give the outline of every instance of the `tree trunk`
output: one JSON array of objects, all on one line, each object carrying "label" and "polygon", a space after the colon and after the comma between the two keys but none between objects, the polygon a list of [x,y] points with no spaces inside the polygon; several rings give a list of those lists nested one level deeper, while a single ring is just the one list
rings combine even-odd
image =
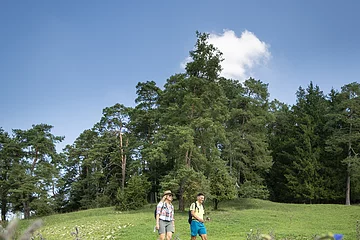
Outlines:
[{"label": "tree trunk", "polygon": [[179,211],[184,211],[185,209],[185,203],[183,195],[184,191],[184,181],[182,181],[180,185],[179,192]]},{"label": "tree trunk", "polygon": [[1,202],[1,219],[2,221],[6,221],[7,219],[6,220],[7,208],[7,202],[5,198],[3,198]]},{"label": "tree trunk", "polygon": [[24,217],[25,219],[29,219],[30,217],[30,210],[29,203],[28,201],[24,201],[23,203],[24,211]]},{"label": "tree trunk", "polygon": [[185,155],[185,159],[186,167],[190,168],[191,165],[192,151],[189,152],[189,150],[187,150]]},{"label": "tree trunk", "polygon": [[125,186],[125,182],[126,166],[126,155],[122,156],[122,188],[123,190]]},{"label": "tree trunk", "polygon": [[[347,176],[346,191],[346,201],[345,205],[350,205],[350,174],[348,170]],[[348,164],[348,168],[350,167],[349,165],[351,164]]]},{"label": "tree trunk", "polygon": [[[350,205],[350,166],[351,168],[350,163],[348,163],[347,168],[347,175],[346,192],[346,201],[345,205]],[[352,153],[351,151],[352,147],[352,143],[350,139],[349,141],[348,148],[348,157],[351,157]],[[352,135],[352,125],[350,122],[350,127],[349,132],[350,138]],[[350,115],[350,118],[352,118],[352,115]]]},{"label": "tree trunk", "polygon": [[120,144],[121,160],[122,174],[122,178],[121,187],[122,191],[124,190],[125,186],[125,182],[126,166],[126,155],[124,154],[123,145],[123,140],[121,131],[121,127],[119,132]]},{"label": "tree trunk", "polygon": [[218,208],[219,200],[215,198],[214,201],[214,210],[217,210]]},{"label": "tree trunk", "polygon": [[31,174],[32,176],[37,162],[38,156],[38,152],[36,148],[35,151],[35,157],[32,164],[31,169]]},{"label": "tree trunk", "polygon": [[233,163],[232,154],[232,148],[230,143],[230,151],[229,155],[230,153],[229,160],[230,158],[229,165],[229,171],[231,175],[232,173],[232,167]]},{"label": "tree trunk", "polygon": [[179,211],[184,211],[185,209],[185,202],[182,194],[181,197],[179,194]]}]

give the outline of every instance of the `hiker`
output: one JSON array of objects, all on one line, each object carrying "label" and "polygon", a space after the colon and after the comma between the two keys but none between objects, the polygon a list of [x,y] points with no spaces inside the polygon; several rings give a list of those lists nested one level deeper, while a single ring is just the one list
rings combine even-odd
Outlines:
[{"label": "hiker", "polygon": [[162,200],[158,203],[156,211],[156,230],[158,230],[160,240],[170,240],[172,239],[172,235],[175,231],[174,214],[174,206],[172,205],[173,195],[171,191],[170,190],[166,190],[163,195]]},{"label": "hiker", "polygon": [[203,217],[204,217],[204,209],[203,204],[205,197],[203,193],[199,193],[197,196],[197,200],[196,202],[191,204],[190,209],[192,217],[191,226],[190,224],[191,236],[191,240],[195,240],[197,235],[201,235],[200,236],[202,240],[207,240],[207,233],[206,228],[204,224],[205,220]]}]

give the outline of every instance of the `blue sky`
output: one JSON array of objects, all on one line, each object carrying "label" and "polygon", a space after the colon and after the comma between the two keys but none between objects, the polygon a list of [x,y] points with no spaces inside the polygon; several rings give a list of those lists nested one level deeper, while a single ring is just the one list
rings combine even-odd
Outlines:
[{"label": "blue sky", "polygon": [[184,71],[181,66],[196,42],[195,30],[211,33],[215,42],[227,47],[228,59],[234,60],[224,67],[232,66],[232,74],[242,80],[249,75],[269,84],[270,97],[289,104],[295,104],[295,94],[300,85],[305,88],[311,81],[327,94],[332,87],[339,90],[343,85],[360,80],[360,30],[360,1],[295,0],[231,1],[117,1],[69,0],[57,1],[18,1],[2,0],[0,4],[0,127],[9,132],[13,129],[30,129],[32,124],[46,123],[54,126],[53,134],[65,136],[65,141],[58,148],[71,143],[85,130],[92,127],[101,117],[103,108],[119,103],[134,107],[137,83],[154,80],[161,88],[170,75]]}]

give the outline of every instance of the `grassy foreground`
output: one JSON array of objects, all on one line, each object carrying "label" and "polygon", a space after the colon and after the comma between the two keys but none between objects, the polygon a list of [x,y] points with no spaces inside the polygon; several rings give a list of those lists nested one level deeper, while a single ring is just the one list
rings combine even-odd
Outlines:
[{"label": "grassy foreground", "polygon": [[[210,203],[205,204],[210,221],[206,222],[208,233],[208,238],[214,240],[257,239],[248,237],[252,233],[273,233],[277,240],[282,239],[314,239],[315,235],[332,232],[344,234],[344,240],[359,240],[359,234],[360,206],[326,205],[283,204],[254,199],[239,199],[237,200],[220,203],[220,209],[216,211],[211,210]],[[154,233],[154,205],[149,205],[140,210],[127,212],[114,211],[114,208],[105,208],[88,210],[65,214],[60,214],[43,217],[43,226],[35,233],[36,239],[41,239],[39,233],[45,240],[72,240],[79,239],[83,240],[120,239],[152,240],[157,239],[157,233]],[[187,221],[187,212],[180,212],[175,212],[176,226],[175,239],[190,239],[189,228]],[[20,229],[24,229],[35,220],[22,220]],[[79,232],[76,234],[76,227]]]}]

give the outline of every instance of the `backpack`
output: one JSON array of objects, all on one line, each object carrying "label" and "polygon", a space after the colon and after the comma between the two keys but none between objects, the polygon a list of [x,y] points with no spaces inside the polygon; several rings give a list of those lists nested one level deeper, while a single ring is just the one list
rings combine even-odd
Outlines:
[{"label": "backpack", "polygon": [[[192,216],[191,211],[190,209],[188,212],[188,223],[191,224],[192,220]],[[199,209],[199,208],[196,203],[197,202],[194,202],[195,206],[195,211],[197,207],[198,211]],[[203,208],[205,211],[204,205]]]}]

